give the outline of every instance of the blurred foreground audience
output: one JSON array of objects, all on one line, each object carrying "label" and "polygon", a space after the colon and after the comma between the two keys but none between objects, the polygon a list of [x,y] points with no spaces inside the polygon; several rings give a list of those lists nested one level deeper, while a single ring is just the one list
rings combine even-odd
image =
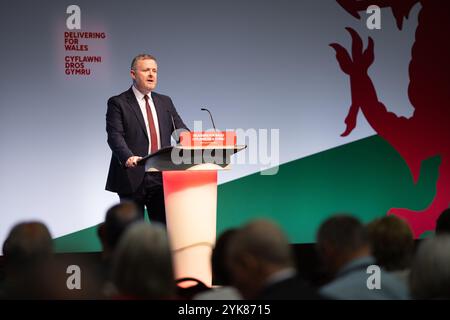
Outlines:
[{"label": "blurred foreground audience", "polygon": [[368,224],[367,229],[372,252],[377,264],[399,278],[406,285],[408,285],[409,279],[410,266],[414,251],[414,240],[411,230],[406,222],[394,216],[386,216],[375,220]]},{"label": "blurred foreground audience", "polygon": [[242,297],[238,290],[233,287],[232,286],[231,276],[227,262],[226,251],[232,238],[237,233],[237,229],[228,229],[219,236],[217,240],[211,256],[211,261],[212,271],[215,282],[221,284],[219,286],[194,296],[194,300],[240,300]]},{"label": "blurred foreground audience", "polygon": [[117,248],[115,254],[112,271],[112,279],[117,289],[117,294],[114,298],[123,299],[172,299],[176,298],[176,288],[173,271],[171,250],[165,228],[161,225],[157,224],[149,224],[143,221],[134,224],[129,227],[120,240]]},{"label": "blurred foreground audience", "polygon": [[137,207],[133,202],[123,202],[113,206],[107,211],[104,222],[98,226],[97,233],[102,246],[102,255],[104,260],[108,262],[111,260],[115,249],[122,235],[131,224],[142,219]]},{"label": "blurred foreground audience", "polygon": [[[450,209],[445,210],[437,221],[435,237],[423,241],[415,255],[413,236],[409,227],[403,220],[393,216],[387,216],[374,220],[365,227],[356,218],[346,215],[336,215],[323,222],[317,233],[316,251],[327,273],[322,280],[332,279],[317,291],[297,273],[292,247],[279,226],[267,220],[254,220],[239,228],[226,230],[218,239],[210,257],[214,280],[220,285],[211,289],[195,279],[198,285],[185,288],[176,284],[184,279],[175,280],[172,262],[172,254],[166,230],[163,226],[144,222],[135,205],[128,201],[111,207],[106,214],[104,223],[100,224],[97,231],[103,250],[101,255],[54,254],[52,237],[44,223],[32,221],[19,223],[12,228],[3,245],[4,277],[0,279],[0,299],[167,299],[226,300],[249,299],[255,300],[338,299],[409,299],[450,299]],[[73,290],[69,284],[76,276],[67,270],[76,266],[81,273],[80,288]],[[370,288],[369,281],[374,268],[380,267],[380,288]]]},{"label": "blurred foreground audience", "polygon": [[297,277],[293,256],[288,240],[279,227],[270,221],[262,220],[255,220],[240,228],[230,240],[227,252],[227,261],[231,275],[231,281],[241,293],[245,299],[278,300],[315,299],[320,299],[320,296],[301,279]]},{"label": "blurred foreground audience", "polygon": [[377,263],[372,255],[366,229],[356,218],[345,215],[339,215],[328,219],[321,225],[317,234],[317,247],[318,253],[324,264],[332,275],[334,275],[334,280],[321,288],[320,293],[332,299],[362,299],[366,300],[377,299],[408,299],[408,291],[406,285],[400,280],[382,269],[381,276],[381,289],[369,289],[367,285],[367,280],[370,275],[367,271],[368,267]]},{"label": "blurred foreground audience", "polygon": [[412,264],[410,279],[411,294],[414,299],[450,299],[450,235],[445,234],[425,240],[420,246]]},{"label": "blurred foreground audience", "polygon": [[97,266],[96,271],[97,276],[102,283],[103,284],[100,290],[101,294],[107,297],[114,294],[115,290],[112,284],[111,277],[111,272],[112,262],[117,245],[122,236],[129,226],[138,221],[143,221],[142,216],[137,206],[132,202],[121,202],[109,208],[105,216],[105,221],[98,226],[97,230],[97,234],[101,243],[102,249],[102,255],[100,264]]},{"label": "blurred foreground audience", "polygon": [[48,299],[54,297],[53,290],[53,283],[50,281],[52,274],[53,245],[52,238],[48,229],[43,223],[32,221],[19,223],[12,228],[5,241],[3,246],[3,250],[5,267],[5,280],[1,289],[1,298],[16,299]]}]

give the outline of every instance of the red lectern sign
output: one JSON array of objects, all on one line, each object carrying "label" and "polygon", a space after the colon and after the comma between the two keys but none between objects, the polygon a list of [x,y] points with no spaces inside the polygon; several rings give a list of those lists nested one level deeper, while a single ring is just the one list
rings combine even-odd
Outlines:
[{"label": "red lectern sign", "polygon": [[236,136],[235,132],[229,131],[215,131],[213,132],[182,132],[180,135],[180,142],[181,146],[188,147],[196,146],[200,147],[211,146],[236,146]]}]

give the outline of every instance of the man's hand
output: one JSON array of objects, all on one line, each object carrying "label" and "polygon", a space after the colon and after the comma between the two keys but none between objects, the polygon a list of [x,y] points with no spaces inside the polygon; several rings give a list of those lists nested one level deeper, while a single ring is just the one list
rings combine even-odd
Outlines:
[{"label": "man's hand", "polygon": [[132,168],[137,166],[137,162],[142,159],[142,157],[136,156],[130,156],[132,157],[128,158],[125,164],[126,167],[128,168]]}]

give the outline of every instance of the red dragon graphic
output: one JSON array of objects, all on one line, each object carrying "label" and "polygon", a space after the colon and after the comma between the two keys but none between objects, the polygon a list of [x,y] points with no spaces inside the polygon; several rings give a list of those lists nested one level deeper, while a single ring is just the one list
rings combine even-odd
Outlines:
[{"label": "red dragon graphic", "polygon": [[397,150],[408,165],[415,184],[418,180],[422,161],[433,156],[440,156],[440,164],[435,196],[431,204],[425,209],[418,212],[403,208],[391,208],[388,213],[400,217],[408,222],[416,238],[426,231],[434,230],[437,218],[443,210],[449,207],[450,199],[450,40],[450,1],[428,0],[336,0],[340,5],[353,16],[359,19],[359,11],[365,11],[368,6],[390,7],[396,20],[397,26],[401,31],[404,18],[408,18],[409,12],[419,2],[421,6],[409,70],[410,81],[408,91],[408,97],[414,109],[413,117],[408,118],[400,117],[389,111],[378,99],[376,90],[367,71],[374,61],[374,41],[369,36],[368,47],[364,50],[362,40],[356,31],[346,27],[352,38],[351,56],[344,47],[336,43],[330,45],[336,52],[336,57],[342,71],[350,76],[351,96],[352,100],[348,115],[345,120],[346,129],[342,136],[348,136],[356,126],[357,114],[361,110],[371,127]]}]

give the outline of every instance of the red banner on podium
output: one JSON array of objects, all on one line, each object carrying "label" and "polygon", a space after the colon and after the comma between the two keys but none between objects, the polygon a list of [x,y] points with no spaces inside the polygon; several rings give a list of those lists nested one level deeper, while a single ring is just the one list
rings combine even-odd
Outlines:
[{"label": "red banner on podium", "polygon": [[189,147],[196,146],[202,147],[209,146],[235,146],[237,141],[235,132],[229,131],[215,131],[213,132],[182,132],[180,136],[180,142],[181,146]]}]

